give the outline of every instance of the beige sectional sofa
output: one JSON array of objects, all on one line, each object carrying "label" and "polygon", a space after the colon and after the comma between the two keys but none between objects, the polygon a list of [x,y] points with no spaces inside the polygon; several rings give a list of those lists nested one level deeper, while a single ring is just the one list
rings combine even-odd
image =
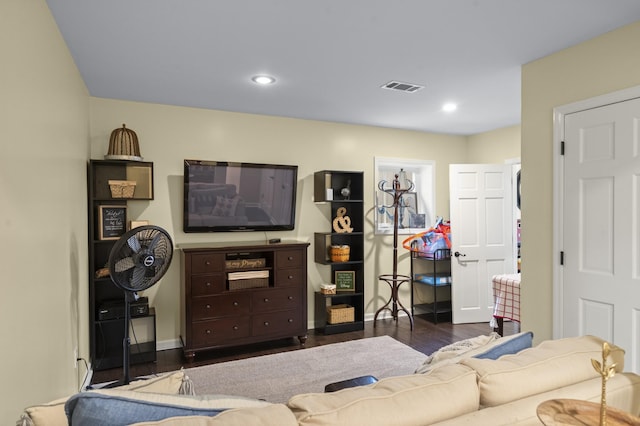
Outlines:
[{"label": "beige sectional sofa", "polygon": [[[591,359],[601,360],[603,340],[592,336],[545,341],[535,347],[494,359],[472,358],[473,351],[431,366],[425,373],[383,379],[371,385],[349,388],[330,393],[303,394],[294,396],[285,404],[270,404],[260,401],[238,400],[238,406],[228,400],[222,403],[214,399],[211,406],[229,408],[216,416],[190,415],[137,424],[141,425],[280,426],[364,425],[368,426],[479,425],[540,425],[536,412],[537,405],[549,399],[566,398],[599,402],[601,394],[601,378],[591,365]],[[635,415],[640,415],[640,376],[624,371],[624,351],[614,345],[607,363],[615,363],[617,373],[607,383],[607,404]],[[126,390],[131,395],[138,391]],[[57,423],[37,423],[33,425]]]}]

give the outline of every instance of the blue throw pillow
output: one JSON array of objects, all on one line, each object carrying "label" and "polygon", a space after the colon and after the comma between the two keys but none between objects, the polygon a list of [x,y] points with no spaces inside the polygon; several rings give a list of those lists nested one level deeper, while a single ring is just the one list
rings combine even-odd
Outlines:
[{"label": "blue throw pillow", "polygon": [[70,426],[119,426],[148,421],[157,421],[171,417],[196,415],[201,416],[214,416],[227,409],[232,408],[270,405],[265,402],[243,397],[216,395],[197,397],[190,397],[179,395],[168,395],[110,390],[102,391],[81,392],[71,397],[64,406]]},{"label": "blue throw pillow", "polygon": [[[474,356],[474,358],[485,359],[496,359],[503,355],[517,353],[524,349],[532,347],[533,332],[524,332],[512,337],[510,336],[499,339],[497,344],[485,352]],[[503,339],[504,341],[500,343]]]}]

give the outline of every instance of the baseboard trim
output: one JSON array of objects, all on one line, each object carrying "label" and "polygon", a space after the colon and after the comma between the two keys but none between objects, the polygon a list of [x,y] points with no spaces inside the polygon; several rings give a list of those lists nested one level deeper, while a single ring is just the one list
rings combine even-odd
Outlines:
[{"label": "baseboard trim", "polygon": [[174,349],[180,348],[184,347],[182,345],[181,339],[177,338],[176,339],[172,339],[160,341],[159,340],[156,344],[156,350],[158,351]]},{"label": "baseboard trim", "polygon": [[[385,310],[385,311],[380,312],[379,316],[378,314],[378,319],[386,319],[388,318],[393,319],[392,315],[390,311]],[[375,316],[375,313],[366,313],[364,317],[364,321],[373,321]],[[408,315],[403,311],[398,311],[398,317],[407,317]]]}]

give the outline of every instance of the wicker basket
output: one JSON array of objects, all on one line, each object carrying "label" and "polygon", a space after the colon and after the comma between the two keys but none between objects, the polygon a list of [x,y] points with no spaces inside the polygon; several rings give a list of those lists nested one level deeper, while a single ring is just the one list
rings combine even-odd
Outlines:
[{"label": "wicker basket", "polygon": [[349,261],[350,253],[350,246],[346,245],[332,245],[329,250],[330,258],[331,262],[345,262]]},{"label": "wicker basket", "polygon": [[229,280],[229,290],[238,290],[256,288],[264,288],[269,286],[269,278],[251,278],[251,279]]},{"label": "wicker basket", "polygon": [[321,294],[329,295],[333,295],[336,294],[336,285],[334,284],[321,284],[320,289]]},{"label": "wicker basket", "polygon": [[342,323],[353,322],[355,317],[355,310],[352,306],[345,304],[341,304],[337,305],[327,306],[327,322],[330,324],[337,324]]},{"label": "wicker basket", "polygon": [[109,184],[112,198],[133,198],[135,190],[136,185],[136,181],[118,180],[109,180],[108,183]]},{"label": "wicker basket", "polygon": [[141,157],[137,135],[133,130],[126,128],[126,124],[123,124],[122,128],[115,129],[111,134],[109,144],[108,152],[104,159],[119,160],[125,160],[142,161],[142,157]]}]

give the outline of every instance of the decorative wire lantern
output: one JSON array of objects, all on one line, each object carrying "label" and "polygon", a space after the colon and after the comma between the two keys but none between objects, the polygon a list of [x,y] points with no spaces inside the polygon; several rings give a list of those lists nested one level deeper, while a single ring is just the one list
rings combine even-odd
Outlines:
[{"label": "decorative wire lantern", "polygon": [[124,123],[121,128],[116,129],[112,131],[110,138],[108,152],[104,159],[117,160],[123,160],[142,161],[142,159],[139,148],[138,139],[135,131],[126,128]]}]

